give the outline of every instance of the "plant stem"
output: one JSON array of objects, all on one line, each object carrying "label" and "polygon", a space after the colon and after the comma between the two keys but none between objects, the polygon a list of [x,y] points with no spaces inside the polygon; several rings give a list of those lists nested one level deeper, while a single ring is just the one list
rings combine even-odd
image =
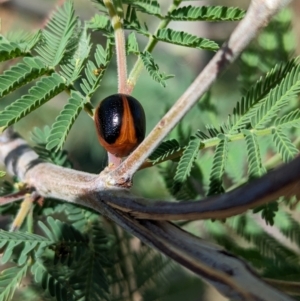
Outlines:
[{"label": "plant stem", "polygon": [[[119,0],[111,1],[113,0],[103,0],[104,3],[108,11],[111,21],[112,26],[114,30],[115,40],[116,56],[117,60],[118,80],[118,93],[128,94],[127,89],[127,69],[126,54],[125,43],[126,45],[123,27],[123,15],[122,2]],[[122,161],[122,159],[116,157],[112,154],[108,152],[108,164],[111,169],[113,169],[120,165]]]},{"label": "plant stem", "polygon": [[[183,147],[183,148],[163,158],[163,159],[151,162],[152,161],[147,160],[143,163],[139,169],[139,170],[142,169],[150,167],[161,163],[166,161],[175,159],[179,157],[183,154],[185,147]],[[213,137],[213,138],[206,139],[201,141],[201,146],[200,144],[199,150],[204,149],[218,145],[221,140],[221,139],[217,137]],[[250,132],[251,132],[258,136],[266,136],[271,134],[273,129],[277,128],[273,126],[262,130],[251,129]],[[228,139],[229,142],[237,141],[239,140],[243,140],[245,137],[243,133],[238,133],[236,134],[224,134]]]},{"label": "plant stem", "polygon": [[[130,73],[127,83],[128,94],[131,94],[136,84],[138,78],[140,74],[143,69],[143,64],[142,60],[139,55],[137,60]],[[149,40],[147,44],[144,49],[144,51],[152,52],[152,51],[158,42],[152,35],[149,39]],[[169,23],[170,23],[171,19],[166,18],[160,22],[154,34],[154,37],[160,29],[166,28]],[[168,14],[169,14],[179,6],[182,1],[183,0],[174,0],[173,3],[168,10]]]},{"label": "plant stem", "polygon": [[118,78],[118,92],[121,93],[128,94],[127,89],[127,67],[126,58],[125,39],[123,27],[123,12],[121,3],[117,3],[116,8],[113,2],[109,0],[103,0],[104,3],[108,11],[109,15],[111,19],[111,23],[114,30],[117,62]]}]

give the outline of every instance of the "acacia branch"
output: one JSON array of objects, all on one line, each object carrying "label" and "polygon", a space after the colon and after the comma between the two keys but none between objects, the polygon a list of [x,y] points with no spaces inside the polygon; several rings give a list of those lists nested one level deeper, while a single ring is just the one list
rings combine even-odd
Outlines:
[{"label": "acacia branch", "polygon": [[246,15],[233,32],[228,40],[216,54],[190,86],[160,121],[141,144],[111,175],[110,183],[113,185],[123,182],[130,181],[134,174],[169,133],[204,94],[210,87],[220,73],[231,63],[235,60],[240,53],[251,41],[263,27],[267,25],[271,17],[282,7],[292,0],[252,0],[249,7]]},{"label": "acacia branch", "polygon": [[[267,285],[242,261],[218,247],[214,247],[207,243],[166,221],[138,220],[134,215],[145,218],[148,214],[155,219],[170,219],[178,217],[190,219],[201,217],[207,218],[218,216],[223,212],[226,216],[238,213],[237,208],[245,210],[248,206],[257,202],[256,197],[263,196],[261,202],[267,201],[269,192],[274,198],[276,193],[280,195],[282,191],[281,185],[292,190],[288,193],[299,191],[298,185],[292,185],[300,180],[300,158],[295,159],[292,163],[283,166],[260,179],[226,194],[207,199],[203,201],[183,203],[170,203],[166,202],[154,203],[150,200],[135,197],[127,190],[107,186],[106,179],[106,170],[100,176],[77,171],[41,162],[34,151],[29,148],[25,141],[18,137],[10,130],[0,136],[0,163],[5,163],[8,172],[18,176],[20,180],[27,184],[29,189],[34,189],[39,195],[63,200],[91,208],[110,219],[130,233],[136,236],[145,243],[157,249],[174,260],[191,270],[213,285],[223,294],[233,300],[255,300],[260,301],[293,300]],[[238,205],[249,193],[248,204]],[[174,207],[176,213],[166,213],[165,209],[170,210]],[[149,208],[155,213],[145,213]]]},{"label": "acacia branch", "polygon": [[36,192],[42,196],[57,198],[92,208],[113,221],[130,233],[136,236],[145,243],[155,248],[200,276],[209,283],[213,285],[223,294],[232,300],[273,301],[288,301],[292,299],[268,285],[243,261],[228,253],[220,247],[214,246],[188,233],[169,222],[161,221],[137,220],[128,213],[120,211],[110,206],[107,200],[111,200],[122,195],[127,199],[133,198],[128,191],[117,189],[113,190],[106,186],[104,175],[101,181],[101,186],[98,176],[64,168],[40,161],[34,151],[29,148],[25,141],[18,137],[12,131],[8,131],[0,137],[0,162],[5,163],[8,171],[16,175],[30,187],[35,188]]}]

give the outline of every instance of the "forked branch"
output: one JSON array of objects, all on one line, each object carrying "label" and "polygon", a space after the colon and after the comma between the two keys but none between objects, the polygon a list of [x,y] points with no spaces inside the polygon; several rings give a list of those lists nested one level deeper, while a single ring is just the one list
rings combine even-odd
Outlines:
[{"label": "forked branch", "polygon": [[[214,286],[223,294],[232,300],[277,301],[288,301],[293,299],[268,285],[244,262],[217,246],[212,245],[188,233],[167,221],[161,221],[141,220],[131,215],[144,215],[144,210],[139,210],[145,208],[154,201],[135,197],[126,190],[107,188],[105,173],[101,174],[102,179],[100,182],[97,175],[90,174],[56,166],[52,164],[41,162],[34,151],[29,148],[25,141],[17,137],[11,130],[0,136],[0,162],[5,163],[9,172],[16,175],[30,187],[35,190],[39,195],[63,200],[91,208],[113,221],[130,233],[197,274]],[[241,197],[239,193],[235,199],[230,197],[230,193],[202,201],[190,203],[187,206],[191,209],[194,203],[196,212],[199,205],[203,210],[204,217],[214,216],[213,206],[222,207],[217,210],[217,215],[223,211],[228,214],[231,200],[235,204],[239,204]],[[252,191],[253,187],[251,183],[244,186],[243,193],[258,197],[257,191],[265,192],[264,196],[271,192],[281,194],[280,186],[271,185],[269,175],[260,179],[261,184],[253,195]],[[293,173],[299,182],[300,178],[299,168],[291,163],[273,172],[272,178],[282,178],[282,168],[287,172],[287,178],[293,168],[297,171],[297,176]],[[150,205],[158,212],[168,204],[162,203]],[[170,218],[170,215],[155,213],[152,217]],[[180,203],[170,203],[176,207],[180,206],[180,210],[184,211]],[[182,218],[190,218],[189,214],[183,214],[179,213]],[[138,211],[132,211],[131,206],[138,206]],[[245,206],[241,206],[244,211],[251,202]],[[235,214],[237,210],[233,209],[231,213]],[[300,159],[295,160],[299,166]],[[258,202],[254,197],[252,203]],[[261,202],[268,201],[264,197]],[[298,190],[297,186],[290,188]],[[293,177],[290,182],[295,183]],[[228,196],[227,202],[224,196]]]}]

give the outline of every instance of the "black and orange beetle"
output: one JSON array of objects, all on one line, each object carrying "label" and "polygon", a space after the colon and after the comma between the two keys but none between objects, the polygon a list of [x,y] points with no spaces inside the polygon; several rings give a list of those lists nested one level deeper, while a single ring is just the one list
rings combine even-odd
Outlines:
[{"label": "black and orange beetle", "polygon": [[115,94],[110,96],[109,96],[102,100],[96,109],[94,119],[98,138],[101,145],[111,154],[119,158],[128,156],[143,140],[145,136],[145,114],[142,106],[137,99],[129,95],[123,94]]}]

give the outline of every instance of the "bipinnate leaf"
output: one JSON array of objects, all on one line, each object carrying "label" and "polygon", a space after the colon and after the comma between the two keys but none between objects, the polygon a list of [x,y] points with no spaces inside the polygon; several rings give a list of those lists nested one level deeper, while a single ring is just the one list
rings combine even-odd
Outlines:
[{"label": "bipinnate leaf", "polygon": [[47,65],[53,67],[57,65],[61,62],[65,55],[69,55],[70,52],[75,51],[75,45],[74,40],[78,39],[78,30],[79,24],[78,17],[75,16],[74,8],[72,2],[68,0],[64,4],[64,5],[55,12],[47,24],[46,29],[42,31],[42,38],[40,44],[36,48],[36,50],[43,60]]},{"label": "bipinnate leaf", "polygon": [[108,41],[105,49],[100,45],[98,43],[95,53],[95,57],[96,65],[91,61],[89,60],[84,70],[85,76],[87,77],[82,79],[82,84],[81,82],[80,86],[86,96],[89,97],[96,91],[99,86],[108,65],[112,57],[111,45],[110,41]]},{"label": "bipinnate leaf", "polygon": [[133,7],[137,10],[150,15],[161,16],[160,6],[157,0],[123,0],[122,2],[132,6]]},{"label": "bipinnate leaf", "polygon": [[275,224],[283,235],[288,238],[293,242],[297,244],[297,246],[300,246],[300,224],[299,224],[297,219],[293,215],[282,210],[279,210],[276,215],[274,219]]},{"label": "bipinnate leaf", "polygon": [[87,30],[85,28],[79,35],[80,37],[78,41],[78,44],[75,53],[71,57],[64,60],[63,64],[60,65],[61,70],[61,74],[66,80],[67,81],[67,85],[73,85],[76,80],[80,77],[81,72],[84,67],[85,63],[88,58],[90,51],[91,47],[90,42],[90,35],[87,34]]},{"label": "bipinnate leaf", "polygon": [[[267,232],[258,222],[252,215],[248,214],[242,214],[229,219],[228,227],[230,224],[230,228],[236,231],[244,239],[254,245],[263,256],[268,256],[269,260],[271,260],[272,265],[280,260],[278,259],[283,259],[283,262],[291,262],[297,258],[297,256],[293,250],[284,244],[280,243],[272,234]],[[260,264],[261,267],[261,261]]]},{"label": "bipinnate leaf", "polygon": [[261,177],[266,171],[262,164],[262,162],[259,145],[257,140],[257,136],[252,132],[248,130],[243,130],[242,132],[245,136],[246,143],[247,147],[248,163],[248,173],[250,178],[254,178]]},{"label": "bipinnate leaf", "polygon": [[127,39],[126,48],[127,55],[128,54],[132,53],[134,54],[138,54],[139,52],[139,48],[137,40],[134,32],[133,32],[131,33],[130,33]]},{"label": "bipinnate leaf", "polygon": [[138,19],[136,9],[129,5],[127,9],[126,14],[124,21],[124,29],[133,30],[139,33],[148,37],[150,33],[149,32],[146,23],[145,23],[142,25]]},{"label": "bipinnate leaf", "polygon": [[178,21],[234,21],[241,20],[245,15],[245,11],[236,7],[214,6],[201,6],[197,7],[193,6],[184,6],[179,8],[172,11],[171,14],[167,15],[167,18]]},{"label": "bipinnate leaf", "polygon": [[82,243],[86,242],[86,239],[80,232],[70,225],[61,221],[50,216],[49,217],[48,215],[47,220],[48,225],[40,221],[39,225],[48,237],[48,238],[54,242],[64,241],[68,241],[70,243],[75,242],[77,241],[78,245],[80,241]]},{"label": "bipinnate leaf", "polygon": [[[108,299],[108,280],[104,268],[111,267],[111,263],[109,258],[111,250],[108,239],[105,232],[98,225],[98,220],[85,219],[86,234],[82,233],[83,227],[80,231],[71,225],[64,223],[49,216],[46,224],[39,222],[40,226],[52,242],[51,247],[55,254],[54,261],[50,266],[38,259],[31,270],[35,276],[36,281],[40,283],[45,290],[49,291],[51,295],[61,299],[61,296],[68,296],[68,300],[91,300]],[[68,266],[68,278],[62,277]],[[59,260],[61,265],[56,265]],[[58,268],[63,265],[64,269]],[[57,268],[53,269],[54,264]]]},{"label": "bipinnate leaf", "polygon": [[171,75],[167,75],[159,71],[159,67],[155,62],[153,57],[150,52],[146,51],[140,53],[140,56],[145,67],[148,72],[153,79],[159,83],[164,87],[166,87],[166,83],[165,82],[166,80],[171,78],[175,76]]},{"label": "bipinnate leaf", "polygon": [[251,87],[237,104],[233,110],[233,114],[228,116],[228,124],[230,129],[229,134],[237,133],[241,129],[246,127],[250,123],[252,118],[255,116],[257,111],[265,100],[265,97],[271,92],[269,91],[273,89],[281,83],[287,75],[290,72],[297,66],[296,59],[292,59],[286,64],[277,65],[266,74],[265,77],[262,77]]},{"label": "bipinnate leaf", "polygon": [[2,97],[18,88],[18,87],[22,86],[31,81],[45,74],[48,70],[42,61],[38,58],[25,57],[22,62],[15,65],[10,68],[0,75],[0,97]]},{"label": "bipinnate leaf", "polygon": [[0,301],[8,301],[13,300],[13,297],[16,290],[21,283],[21,282],[26,275],[29,267],[29,263],[19,266],[10,267],[5,269],[0,272]]},{"label": "bipinnate leaf", "polygon": [[104,32],[104,34],[109,36],[113,36],[113,29],[111,25],[111,23],[108,17],[103,15],[100,15],[96,14],[87,24],[87,28],[88,28],[94,31],[100,31]]},{"label": "bipinnate leaf", "polygon": [[219,134],[218,137],[220,141],[216,148],[213,160],[212,167],[210,174],[209,181],[209,189],[207,195],[211,195],[218,194],[224,192],[224,189],[222,184],[223,182],[223,176],[225,171],[225,167],[227,159],[228,147],[228,140],[226,136],[222,134]]},{"label": "bipinnate leaf", "polygon": [[3,39],[2,40],[0,35],[0,62],[1,62],[18,57],[23,56],[26,54],[26,53],[22,51],[18,44],[17,44],[13,42],[4,42]]},{"label": "bipinnate leaf", "polygon": [[1,264],[6,263],[11,260],[11,257],[17,246],[22,246],[18,250],[19,254],[18,258],[18,262],[20,265],[25,263],[28,258],[28,253],[35,248],[40,249],[45,247],[49,244],[49,240],[43,237],[38,235],[18,232],[8,232],[0,229],[0,248],[4,250],[1,260]]},{"label": "bipinnate leaf", "polygon": [[[31,267],[31,272],[34,277],[35,282],[39,284],[43,290],[49,293],[51,297],[55,297],[57,301],[62,301],[69,300],[71,301],[76,300],[76,295],[73,289],[68,286],[65,280],[64,274],[61,269],[55,268],[50,268],[41,260],[37,260]],[[64,272],[67,273],[66,269]]]},{"label": "bipinnate leaf", "polygon": [[50,162],[57,165],[70,168],[72,167],[72,164],[69,159],[68,156],[67,152],[64,150],[59,150],[55,152],[50,150],[47,150],[46,147],[49,135],[50,135],[51,128],[48,126],[46,126],[42,129],[36,127],[32,130],[31,137],[31,138],[36,145],[34,147],[35,152],[39,155],[39,159],[40,159],[46,162]]},{"label": "bipinnate leaf", "polygon": [[300,65],[297,65],[289,72],[282,82],[273,89],[269,93],[265,102],[261,105],[252,119],[252,124],[255,129],[262,129],[266,127],[272,120],[276,118],[278,113],[286,104],[297,96],[300,91]]},{"label": "bipinnate leaf", "polygon": [[300,110],[298,109],[295,110],[281,117],[276,119],[274,123],[275,126],[281,128],[288,128],[295,127],[299,128],[300,126]]},{"label": "bipinnate leaf", "polygon": [[173,139],[172,140],[168,140],[161,143],[150,156],[149,159],[155,163],[156,162],[162,160],[167,157],[168,157],[174,153],[174,152],[178,152],[181,149],[179,144],[177,140]]},{"label": "bipinnate leaf", "polygon": [[57,117],[52,127],[48,138],[48,142],[46,148],[48,150],[52,150],[56,151],[62,149],[64,143],[71,128],[79,114],[83,108],[85,102],[81,95],[78,92],[72,91],[71,96],[68,101],[68,102],[60,113]]},{"label": "bipinnate leaf", "polygon": [[36,33],[28,32],[25,31],[21,29],[20,30],[16,30],[8,32],[6,36],[7,40],[14,43],[18,44],[19,48],[25,53],[29,53],[32,48],[37,44],[41,37],[41,32],[39,29]]},{"label": "bipinnate leaf", "polygon": [[193,136],[192,136],[188,144],[183,153],[177,166],[176,173],[174,179],[173,192],[176,194],[180,189],[180,188],[186,181],[190,175],[193,166],[197,157],[201,143],[201,140]]},{"label": "bipinnate leaf", "polygon": [[33,87],[29,90],[29,93],[23,96],[17,100],[0,112],[0,128],[4,129],[10,125],[15,123],[22,118],[58,94],[64,90],[65,86],[63,79],[57,74],[53,73],[51,76],[43,78]]},{"label": "bipinnate leaf", "polygon": [[287,163],[293,159],[295,158],[295,157],[299,152],[298,150],[283,131],[282,130],[281,128],[280,128],[272,130],[273,134],[272,138],[278,152],[281,156],[284,162]]},{"label": "bipinnate leaf", "polygon": [[157,34],[153,37],[158,40],[161,41],[177,45],[189,47],[198,49],[202,49],[214,51],[217,51],[219,48],[218,44],[208,39],[198,37],[194,35],[192,35],[182,31],[177,31],[172,29],[166,28],[168,29],[162,29],[158,30]]}]

